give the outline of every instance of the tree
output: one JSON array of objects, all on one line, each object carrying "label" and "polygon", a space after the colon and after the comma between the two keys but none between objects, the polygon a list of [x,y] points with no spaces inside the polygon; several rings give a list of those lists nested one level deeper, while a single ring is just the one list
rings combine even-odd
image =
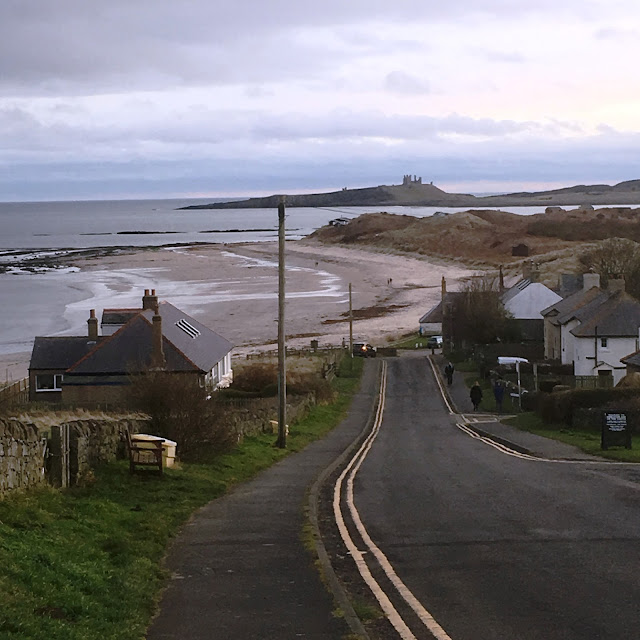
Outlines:
[{"label": "tree", "polygon": [[600,275],[601,286],[606,287],[608,280],[622,277],[625,281],[625,290],[634,297],[640,299],[640,244],[624,238],[609,238],[599,243],[593,248],[585,252],[579,256],[580,263],[588,270],[592,270]]},{"label": "tree", "polygon": [[186,374],[174,374],[161,371],[151,371],[141,375],[132,376],[130,395],[132,405],[148,414],[151,418],[150,429],[156,435],[176,441],[178,445],[178,455],[184,460],[191,461],[204,459],[211,455],[229,450],[237,441],[237,437],[224,420],[224,409],[218,401],[217,394],[207,395],[204,389],[199,386],[197,377]]},{"label": "tree", "polygon": [[498,279],[488,275],[472,277],[462,288],[461,295],[456,297],[452,308],[449,329],[453,341],[457,346],[464,343],[479,344],[494,343],[500,341],[508,341],[514,339],[514,328],[509,321],[511,317],[504,307],[500,299],[500,291]]}]

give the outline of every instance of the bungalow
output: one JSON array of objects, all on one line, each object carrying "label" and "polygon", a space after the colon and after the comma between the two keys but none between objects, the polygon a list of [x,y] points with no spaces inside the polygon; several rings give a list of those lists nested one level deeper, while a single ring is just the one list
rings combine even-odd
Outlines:
[{"label": "bungalow", "polygon": [[159,302],[154,290],[145,290],[142,309],[105,309],[102,319],[103,336],[98,334],[98,321],[92,309],[88,321],[88,334],[84,337],[39,337],[35,339],[29,370],[31,400],[61,401],[67,404],[90,406],[105,404],[126,404],[131,375],[143,374],[151,370],[161,370],[175,375],[188,376],[206,392],[229,385],[232,379],[231,356],[232,344],[224,338],[165,301]]}]

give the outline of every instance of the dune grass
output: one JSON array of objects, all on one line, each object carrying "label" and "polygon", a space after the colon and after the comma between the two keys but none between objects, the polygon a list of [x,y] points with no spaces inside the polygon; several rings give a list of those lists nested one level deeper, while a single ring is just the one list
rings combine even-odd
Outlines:
[{"label": "dune grass", "polygon": [[274,447],[275,436],[270,434],[248,438],[230,453],[212,458],[207,464],[185,465],[166,470],[164,477],[129,475],[128,464],[122,461],[100,467],[84,486],[62,491],[45,488],[11,496],[0,502],[0,638],[63,640],[85,640],[89,638],[103,638],[127,640],[143,638],[167,575],[162,566],[162,559],[172,538],[193,512],[234,485],[249,479],[278,460],[326,434],[344,417],[352,396],[359,383],[362,362],[357,361],[333,381],[337,394],[334,402],[314,407],[307,417],[291,426],[286,449]]}]

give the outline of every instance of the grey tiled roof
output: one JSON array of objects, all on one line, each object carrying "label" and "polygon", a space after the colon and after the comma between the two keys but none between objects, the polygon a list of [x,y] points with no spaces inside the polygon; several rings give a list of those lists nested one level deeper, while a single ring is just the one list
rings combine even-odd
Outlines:
[{"label": "grey tiled roof", "polygon": [[[176,372],[207,372],[232,349],[232,343],[167,302],[160,302],[159,311],[162,320],[163,348],[167,371]],[[152,310],[140,310],[136,316],[111,336],[107,337],[97,347],[69,369],[69,374],[123,374],[144,371],[152,365],[152,319],[154,314]],[[180,325],[184,326],[189,332],[182,329]]]},{"label": "grey tiled roof", "polygon": [[609,295],[598,306],[590,306],[582,315],[580,325],[570,332],[577,337],[590,337],[594,336],[613,337],[637,337],[640,324],[640,302],[625,292],[620,291]]},{"label": "grey tiled roof", "polygon": [[[443,319],[443,314],[442,299],[441,301],[424,314],[419,320],[420,323],[441,323]],[[445,303],[449,304],[449,303],[453,304],[459,297],[463,295],[463,292],[446,292],[444,299]]]},{"label": "grey tiled roof", "polygon": [[567,314],[571,314],[593,300],[603,292],[597,287],[593,287],[587,290],[581,290],[559,301],[542,310],[541,315],[548,318],[552,324],[559,325],[566,321]]},{"label": "grey tiled roof", "polygon": [[[49,369],[66,370],[95,347],[97,343],[85,337],[35,337],[29,368],[41,370]],[[98,343],[105,338],[98,337]]]},{"label": "grey tiled roof", "polygon": [[143,310],[139,309],[104,309],[102,315],[101,324],[106,325],[122,325],[129,321],[136,315]]}]

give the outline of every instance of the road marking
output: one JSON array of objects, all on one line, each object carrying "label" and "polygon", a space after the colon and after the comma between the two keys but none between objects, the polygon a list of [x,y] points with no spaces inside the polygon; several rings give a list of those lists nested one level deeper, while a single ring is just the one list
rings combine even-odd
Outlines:
[{"label": "road marking", "polygon": [[422,605],[397,575],[386,557],[370,538],[355,506],[353,498],[353,485],[355,477],[379,432],[383,416],[386,392],[387,364],[383,361],[378,406],[372,431],[340,475],[334,487],[333,505],[334,515],[340,534],[360,573],[376,598],[389,620],[403,640],[417,640],[382,588],[372,575],[363,557],[363,553],[355,545],[346,527],[341,508],[341,496],[343,482],[347,476],[346,500],[352,520],[367,547],[405,602],[409,605],[436,640],[452,640],[449,636]]}]

